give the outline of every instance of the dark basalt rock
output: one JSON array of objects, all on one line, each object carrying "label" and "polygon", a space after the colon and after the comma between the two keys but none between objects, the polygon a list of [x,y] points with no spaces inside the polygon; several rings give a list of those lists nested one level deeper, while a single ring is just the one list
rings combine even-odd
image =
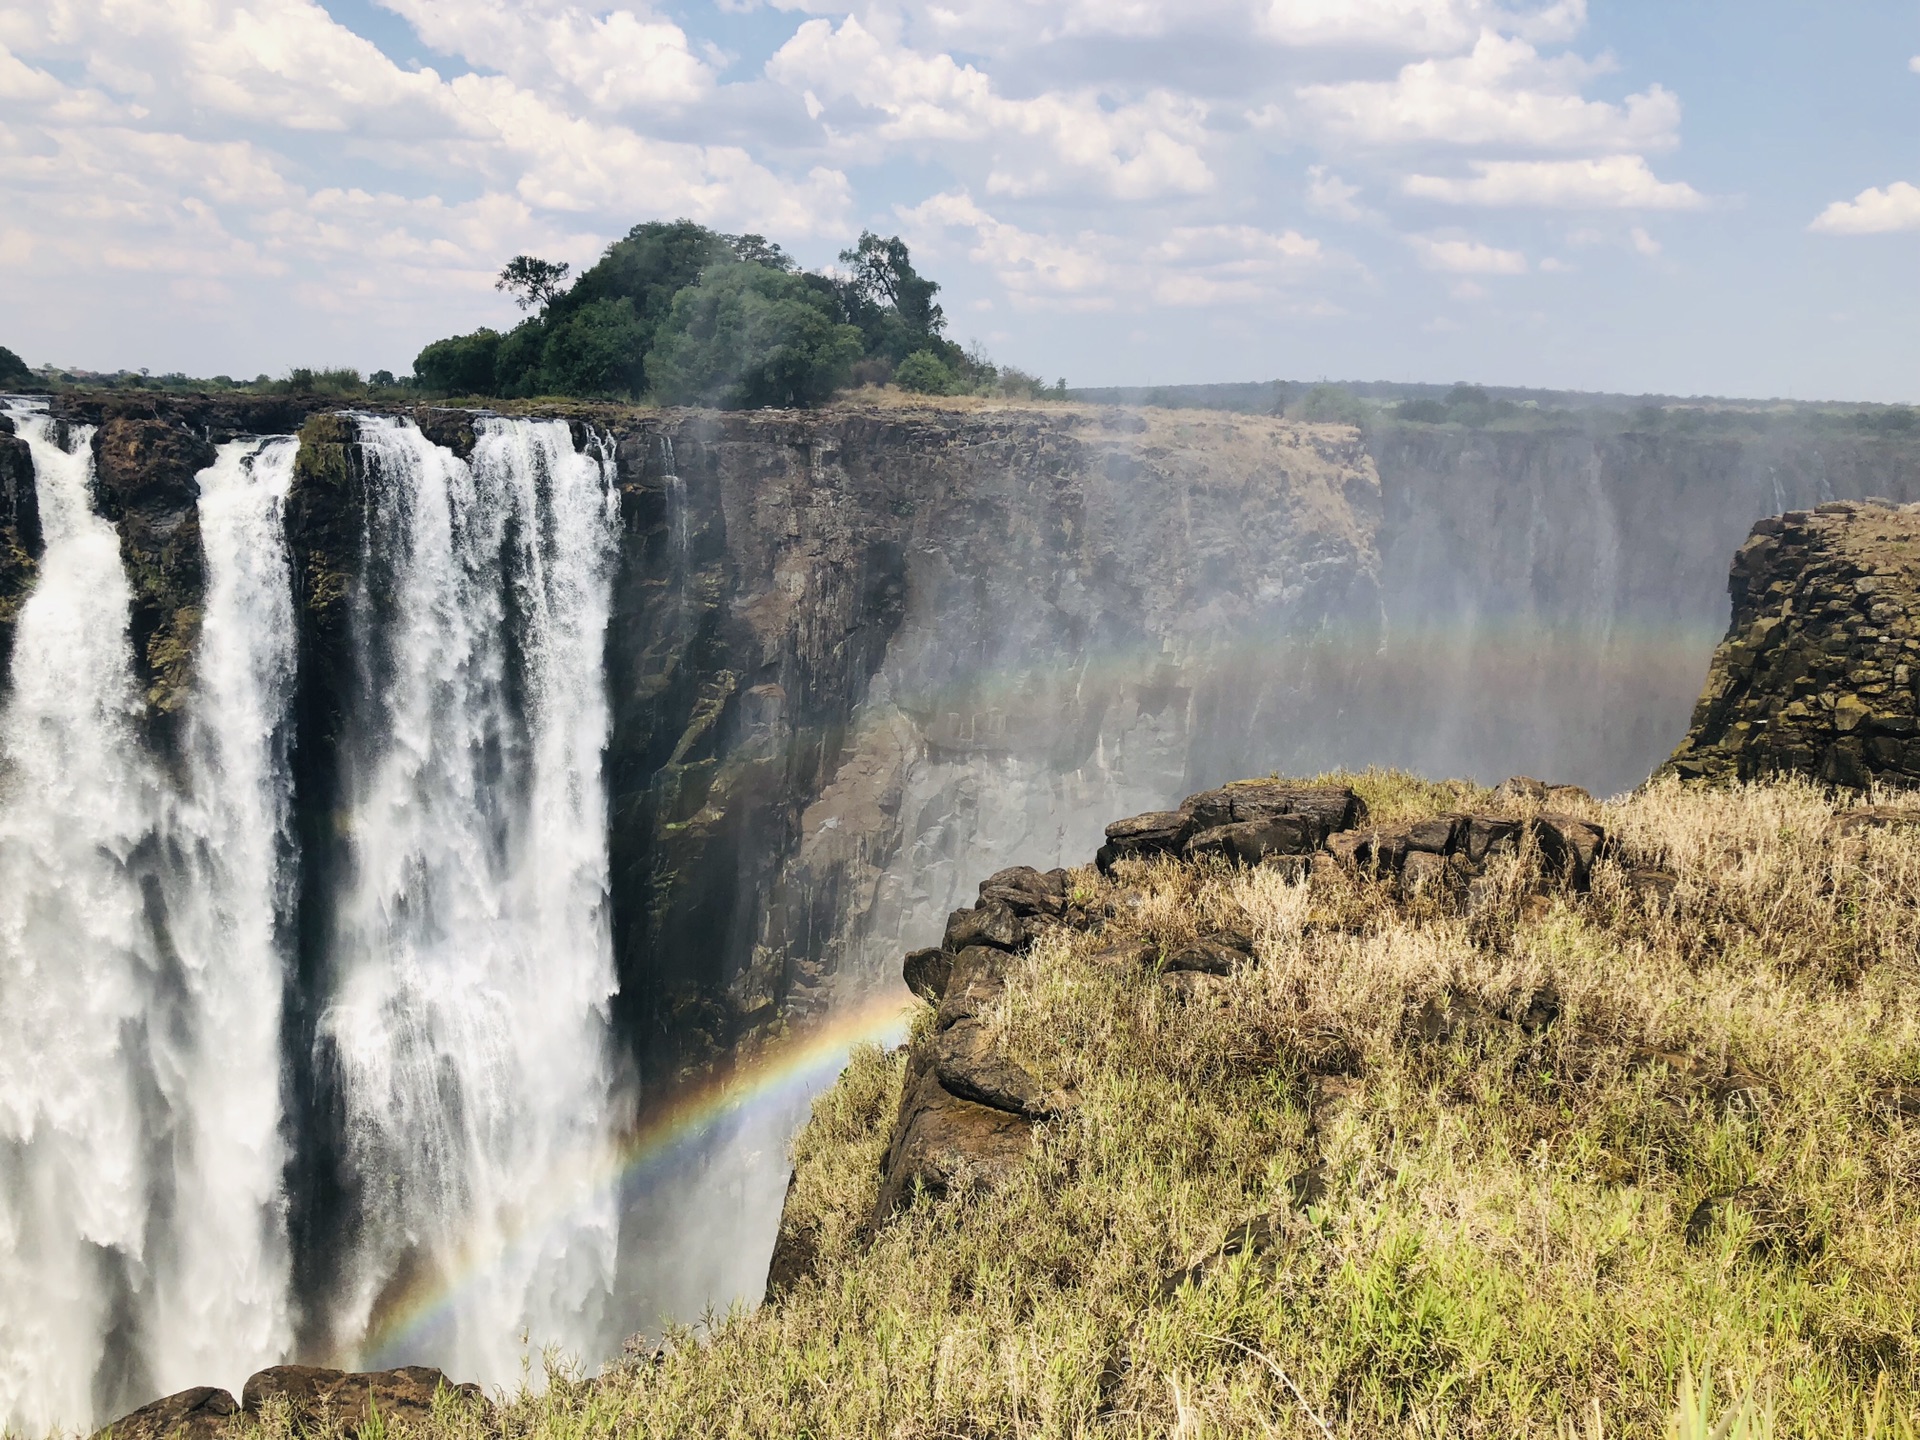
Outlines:
[{"label": "dark basalt rock", "polygon": [[242,1409],[255,1416],[272,1401],[284,1402],[296,1431],[305,1431],[332,1420],[350,1437],[358,1434],[376,1407],[383,1423],[398,1421],[418,1425],[432,1418],[435,1395],[445,1389],[459,1402],[475,1405],[485,1402],[479,1386],[470,1383],[454,1385],[436,1367],[410,1366],[381,1371],[353,1373],[311,1366],[287,1365],[260,1370],[248,1379],[242,1393]]},{"label": "dark basalt rock", "polygon": [[882,1168],[882,1179],[873,1223],[884,1224],[912,1194],[917,1186],[936,1198],[969,1188],[992,1188],[1005,1182],[1029,1153],[1034,1123],[1022,1115],[964,1100],[946,1091],[935,1072],[932,1056],[919,1049],[910,1058],[902,1102]]},{"label": "dark basalt rock", "polygon": [[920,998],[937,1006],[944,996],[952,970],[954,958],[951,953],[941,948],[930,948],[911,952],[904,958],[902,970],[903,978],[909,989]]},{"label": "dark basalt rock", "polygon": [[240,1410],[230,1393],[221,1388],[201,1386],[168,1395],[130,1412],[96,1433],[92,1440],[218,1440],[227,1433],[230,1421]]},{"label": "dark basalt rock", "polygon": [[149,718],[165,737],[189,694],[205,579],[198,511],[198,473],[215,461],[215,447],[201,435],[159,419],[114,416],[104,420],[93,437],[97,510],[117,526],[123,560],[132,593],[129,625],[136,671],[144,688]]},{"label": "dark basalt rock", "polygon": [[1180,946],[1167,955],[1162,967],[1165,972],[1193,971],[1224,977],[1252,958],[1252,944],[1241,936],[1218,934],[1198,938]]},{"label": "dark basalt rock", "polygon": [[1566,814],[1542,813],[1526,819],[1490,814],[1447,815],[1396,827],[1353,829],[1328,837],[1325,848],[1339,864],[1399,878],[1407,888],[1427,888],[1437,884],[1462,892],[1493,856],[1511,851],[1530,838],[1550,875],[1579,891],[1589,888],[1594,862],[1612,857],[1616,848],[1601,825]]},{"label": "dark basalt rock", "polygon": [[1844,788],[1863,789],[1877,779],[1908,786],[1920,784],[1920,554],[1920,508],[1868,502],[1836,502],[1759,521],[1733,560],[1729,581],[1732,621],[1715,654],[1687,736],[1660,772],[1692,780],[1745,780],[1783,772],[1804,774]]},{"label": "dark basalt rock", "polygon": [[1106,842],[1094,860],[1101,873],[1108,873],[1119,860],[1163,854],[1213,854],[1251,864],[1270,856],[1308,854],[1330,834],[1359,824],[1365,820],[1365,804],[1347,787],[1317,786],[1285,781],[1248,781],[1189,796],[1176,811],[1146,813],[1106,826]]},{"label": "dark basalt rock", "polygon": [[37,499],[37,487],[31,452],[26,442],[15,435],[11,421],[0,415],[5,430],[0,435],[0,687],[4,687],[9,668],[17,617],[34,583],[44,548]]},{"label": "dark basalt rock", "polygon": [[948,951],[956,953],[975,945],[987,945],[1010,951],[1018,949],[1030,938],[1027,927],[1009,906],[997,900],[983,902],[974,908],[952,912],[945,931],[943,945]]}]

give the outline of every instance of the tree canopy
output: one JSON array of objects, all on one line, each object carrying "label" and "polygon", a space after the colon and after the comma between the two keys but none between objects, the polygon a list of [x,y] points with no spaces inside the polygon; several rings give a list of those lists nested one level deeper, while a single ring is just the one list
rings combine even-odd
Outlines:
[{"label": "tree canopy", "polygon": [[759,234],[725,235],[687,220],[638,224],[568,287],[569,265],[528,255],[513,256],[496,280],[530,315],[505,334],[486,328],[432,342],[414,362],[414,384],[437,393],[508,397],[551,395],[635,398],[736,407],[817,404],[853,380],[888,380],[903,366],[914,389],[947,394],[996,377],[997,369],[946,339],[937,283],[918,274],[905,241],[866,232],[840,256],[845,274],[807,273],[776,243]]},{"label": "tree canopy", "polygon": [[16,354],[4,346],[0,346],[0,386],[19,385],[29,383],[34,379],[33,373],[24,361]]}]

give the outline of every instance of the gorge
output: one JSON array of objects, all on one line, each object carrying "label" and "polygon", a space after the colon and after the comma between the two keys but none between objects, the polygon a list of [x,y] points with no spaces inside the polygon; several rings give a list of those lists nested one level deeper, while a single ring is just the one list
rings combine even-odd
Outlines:
[{"label": "gorge", "polygon": [[671,1172],[611,1183],[598,1159],[669,1090],[755,1033],[857,1007],[996,869],[1084,860],[1107,822],[1238,776],[1385,763],[1491,779],[1518,769],[1611,791],[1639,782],[1678,742],[1727,614],[1724,565],[1756,517],[1846,496],[1920,500],[1920,445],[1900,436],[1316,426],[1201,412],[851,400],[816,412],[343,413],[301,398],[84,397],[9,401],[0,435],[0,748],[0,1426],[84,1426],[186,1385],[225,1384],[289,1356],[437,1363],[462,1379],[511,1384],[528,1345],[605,1356],[626,1333],[757,1291],[774,1238],[791,1109],[717,1128]]}]

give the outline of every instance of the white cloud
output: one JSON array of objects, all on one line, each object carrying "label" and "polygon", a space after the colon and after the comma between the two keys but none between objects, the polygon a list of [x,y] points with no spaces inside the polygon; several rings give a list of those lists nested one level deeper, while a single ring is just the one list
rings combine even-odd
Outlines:
[{"label": "white cloud", "polygon": [[966,192],[944,192],[901,212],[901,218],[924,232],[965,231],[972,235],[969,258],[989,269],[1017,306],[1091,310],[1146,304],[1187,307],[1270,302],[1300,280],[1335,263],[1318,241],[1292,230],[1273,232],[1246,225],[1175,226],[1153,240],[1085,231],[1066,239],[1028,231],[989,214]]},{"label": "white cloud", "polygon": [[1574,54],[1545,59],[1526,39],[1485,32],[1467,56],[1428,59],[1405,65],[1393,81],[1362,81],[1302,86],[1298,99],[1328,134],[1342,141],[1373,146],[1421,144],[1498,145],[1550,150],[1633,150],[1668,147],[1676,142],[1681,109],[1675,96],[1657,85],[1627,98],[1623,106],[1583,98],[1579,90],[1597,68]]},{"label": "white cloud", "polygon": [[1497,248],[1486,243],[1467,239],[1411,235],[1405,237],[1424,268],[1438,272],[1465,275],[1514,275],[1527,273],[1528,259],[1522,252]]},{"label": "white cloud", "polygon": [[1549,256],[1544,258],[1539,262],[1538,269],[1543,273],[1552,273],[1557,274],[1572,273],[1576,267],[1558,258]]},{"label": "white cloud", "polygon": [[1373,212],[1355,202],[1362,191],[1330,172],[1322,165],[1309,166],[1306,200],[1309,211],[1348,222],[1358,222],[1373,217]]},{"label": "white cloud", "polygon": [[1884,188],[1870,188],[1861,192],[1851,201],[1834,201],[1808,227],[1815,232],[1838,235],[1861,235],[1920,229],[1920,188],[1906,181],[1896,181]]},{"label": "white cloud", "polygon": [[826,20],[808,20],[767,64],[767,75],[780,84],[830,100],[843,100],[882,117],[873,128],[876,139],[893,144],[984,145],[991,152],[987,191],[1015,196],[1092,186],[1117,199],[1138,199],[1210,191],[1216,180],[1199,150],[1205,139],[1205,106],[1160,89],[1133,103],[1107,108],[1094,91],[1048,92],[1024,101],[1000,96],[987,73],[944,54],[927,55],[894,43],[850,15],[837,30]]},{"label": "white cloud", "polygon": [[1643,256],[1650,257],[1661,254],[1663,246],[1644,227],[1634,226],[1629,233],[1630,243],[1636,252]]},{"label": "white cloud", "polygon": [[427,45],[533,86],[564,85],[601,112],[679,107],[700,99],[713,85],[713,69],[693,54],[681,27],[642,9],[618,9],[601,15],[575,4],[543,0],[378,0],[386,8],[405,18]]},{"label": "white cloud", "polygon": [[1467,179],[1416,174],[1406,177],[1401,186],[1407,195],[1459,205],[1524,208],[1684,210],[1703,208],[1707,199],[1685,182],[1660,182],[1642,156],[1623,154],[1596,158],[1543,161],[1471,161],[1475,176]]}]

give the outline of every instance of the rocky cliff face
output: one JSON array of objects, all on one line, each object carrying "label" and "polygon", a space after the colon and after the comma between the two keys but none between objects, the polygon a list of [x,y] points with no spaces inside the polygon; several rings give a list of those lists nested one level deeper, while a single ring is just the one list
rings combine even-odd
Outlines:
[{"label": "rocky cliff face", "polygon": [[12,421],[0,415],[0,677],[4,676],[12,651],[14,627],[20,604],[33,583],[42,549],[42,541],[32,459],[26,443],[15,434]]},{"label": "rocky cliff face", "polygon": [[[799,1014],[824,1003],[833,971],[880,976],[984,875],[1017,861],[1055,863],[1089,852],[1110,815],[1153,807],[1230,775],[1383,763],[1490,778],[1522,767],[1614,789],[1637,782],[1677,738],[1726,610],[1718,588],[1724,557],[1754,518],[1791,505],[1871,492],[1920,499],[1916,448],[1898,438],[1562,429],[1507,432],[1390,423],[1370,432],[1196,412],[850,404],[806,415],[578,411],[576,430],[611,435],[618,458],[624,535],[606,668],[615,721],[608,759],[620,1028],[641,1071],[655,1075],[707,1059],[783,1006]],[[366,498],[352,422],[314,399],[135,400],[63,401],[68,415],[95,425],[102,510],[118,519],[136,591],[136,638],[154,718],[163,719],[186,683],[200,585],[191,478],[212,444],[236,434],[304,430],[289,521],[303,619],[295,769],[306,870],[323,884],[333,808],[330,777],[347,672],[346,610]],[[413,410],[428,435],[464,455],[474,443],[464,411]],[[31,560],[31,487],[13,486],[12,550]],[[0,587],[31,577],[15,558]]]},{"label": "rocky cliff face", "polygon": [[1803,773],[1843,787],[1862,788],[1877,779],[1905,786],[1920,783],[1920,738],[1917,734],[1916,677],[1920,677],[1920,512],[1911,507],[1836,502],[1760,521],[1736,556],[1731,570],[1732,624],[1716,652],[1688,734],[1664,769],[1689,779],[1748,780],[1782,772]]}]

